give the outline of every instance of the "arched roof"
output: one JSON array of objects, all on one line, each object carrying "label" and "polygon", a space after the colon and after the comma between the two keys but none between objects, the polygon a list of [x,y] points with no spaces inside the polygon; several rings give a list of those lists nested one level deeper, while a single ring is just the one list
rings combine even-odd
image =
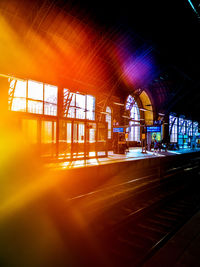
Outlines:
[{"label": "arched roof", "polygon": [[22,0],[0,0],[0,28],[1,36],[0,49],[1,53],[0,68],[0,73],[8,74],[42,81],[67,86],[75,90],[86,91],[95,95],[105,92],[116,94],[123,97],[139,88],[147,89],[153,97],[157,111],[167,112],[171,111],[188,113],[192,117],[199,118],[198,109],[200,97],[200,57],[199,52],[200,42],[197,37],[199,30],[199,19],[193,11],[187,1],[183,3],[170,0],[163,4],[162,1],[133,1],[117,2],[112,0],[108,2],[104,0],[87,2],[83,1],[45,0],[26,1]]}]

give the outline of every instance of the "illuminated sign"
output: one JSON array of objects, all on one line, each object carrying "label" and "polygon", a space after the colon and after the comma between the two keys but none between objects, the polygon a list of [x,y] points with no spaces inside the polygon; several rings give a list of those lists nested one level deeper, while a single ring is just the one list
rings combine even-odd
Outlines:
[{"label": "illuminated sign", "polygon": [[113,128],[113,132],[124,132],[123,128],[119,127],[121,128]]},{"label": "illuminated sign", "polygon": [[151,136],[152,141],[157,140],[157,141],[161,141],[161,133],[159,132],[153,132],[152,131]]},{"label": "illuminated sign", "polygon": [[147,126],[147,132],[161,132],[161,127],[159,126]]}]

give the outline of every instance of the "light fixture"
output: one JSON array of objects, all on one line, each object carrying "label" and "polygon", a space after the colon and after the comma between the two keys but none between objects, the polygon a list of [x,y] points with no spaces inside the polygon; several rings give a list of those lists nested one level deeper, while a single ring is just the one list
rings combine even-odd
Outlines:
[{"label": "light fixture", "polygon": [[124,104],[116,102],[113,102],[113,104],[121,106],[124,106]]},{"label": "light fixture", "polygon": [[128,119],[131,119],[129,116],[123,115],[121,116]]},{"label": "light fixture", "polygon": [[100,113],[102,114],[109,115],[109,114],[110,113],[106,112],[101,111]]}]

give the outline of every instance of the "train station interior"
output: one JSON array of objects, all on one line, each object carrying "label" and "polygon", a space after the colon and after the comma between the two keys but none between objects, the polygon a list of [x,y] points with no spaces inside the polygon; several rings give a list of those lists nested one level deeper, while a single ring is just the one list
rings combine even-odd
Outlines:
[{"label": "train station interior", "polygon": [[173,1],[118,1],[32,0],[0,0],[0,110],[1,114],[0,143],[0,266],[5,267],[127,267],[158,267],[162,266],[199,267],[200,229],[199,225],[200,207],[200,114],[199,110],[200,96],[200,41],[198,37],[200,26],[200,5],[197,0]]}]

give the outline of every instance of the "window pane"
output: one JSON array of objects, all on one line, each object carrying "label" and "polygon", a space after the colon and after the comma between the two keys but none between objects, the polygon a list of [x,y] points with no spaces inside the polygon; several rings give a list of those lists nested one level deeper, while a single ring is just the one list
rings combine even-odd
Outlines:
[{"label": "window pane", "polygon": [[198,131],[198,122],[193,122],[193,135],[195,136],[199,134]]},{"label": "window pane", "polygon": [[80,143],[84,143],[85,129],[85,125],[83,123],[79,123],[78,128],[79,132],[78,130],[78,142]]},{"label": "window pane", "polygon": [[106,117],[106,121],[108,124],[108,138],[111,139],[111,111],[110,107],[107,107],[106,110],[106,114],[107,112]]},{"label": "window pane", "polygon": [[67,117],[71,118],[75,118],[75,108],[74,107],[70,107],[68,111]]},{"label": "window pane", "polygon": [[71,143],[71,123],[67,123],[67,143]]},{"label": "window pane", "polygon": [[129,127],[130,131],[129,132],[129,141],[135,141],[139,142],[140,140],[140,127],[138,126],[134,126],[140,124],[137,122],[139,119],[140,121],[140,114],[138,106],[133,97],[129,95],[127,99],[126,105],[126,109],[129,110],[130,110],[130,115],[131,119],[132,119],[137,121],[133,121],[130,121],[129,125],[133,127]]},{"label": "window pane", "polygon": [[81,108],[85,110],[85,95],[80,94],[76,94],[76,106]]},{"label": "window pane", "polygon": [[69,91],[69,89],[65,89],[64,87],[63,94],[63,115],[68,117],[73,118],[75,117],[75,109],[73,108],[75,105],[75,94]]},{"label": "window pane", "polygon": [[25,112],[26,110],[26,99],[20,98],[14,98],[12,103],[12,107],[11,110],[16,111],[21,111]]},{"label": "window pane", "polygon": [[78,109],[80,108],[76,109],[76,118],[83,119],[85,119],[85,110],[83,109]]},{"label": "window pane", "polygon": [[171,115],[170,114],[169,120],[169,124],[170,138],[170,142],[177,142],[178,128],[178,118]]},{"label": "window pane", "polygon": [[52,137],[52,122],[50,121],[42,121],[42,136],[41,134],[42,139],[42,143],[52,143],[53,139],[52,141],[53,138]]},{"label": "window pane", "polygon": [[57,105],[48,103],[44,103],[44,114],[49,115],[51,115],[56,116],[57,114]]},{"label": "window pane", "polygon": [[33,113],[42,114],[43,112],[43,103],[41,102],[34,101],[28,100],[28,112]]},{"label": "window pane", "polygon": [[87,97],[87,105],[86,110],[87,108],[86,117],[88,120],[95,120],[95,111],[94,113],[95,109],[95,97],[94,97],[90,95],[85,96]]},{"label": "window pane", "polygon": [[14,93],[14,97],[24,97],[25,99],[26,95],[26,86],[27,82],[25,81],[21,81],[17,80],[15,89]]},{"label": "window pane", "polygon": [[89,95],[87,95],[87,110],[90,111],[94,111],[95,109],[95,98],[93,96]]},{"label": "window pane", "polygon": [[91,111],[88,111],[87,114],[87,119],[90,120],[95,120],[95,112]]},{"label": "window pane", "polygon": [[77,123],[74,123],[73,136],[73,142],[76,143],[77,143],[78,139],[78,132],[77,134],[78,127]]},{"label": "window pane", "polygon": [[57,94],[58,88],[56,86],[52,86],[52,85],[45,84],[44,87],[44,101],[47,102],[57,104]]},{"label": "window pane", "polygon": [[29,98],[37,100],[43,100],[43,84],[39,82],[33,81],[28,81],[28,98]]},{"label": "window pane", "polygon": [[[11,105],[12,103],[11,110],[16,111],[21,111],[25,112],[26,110],[26,86],[27,82],[25,81],[12,80],[10,83],[9,94],[8,98],[9,100],[9,105]],[[13,94],[14,92],[14,96],[13,98]]]}]

